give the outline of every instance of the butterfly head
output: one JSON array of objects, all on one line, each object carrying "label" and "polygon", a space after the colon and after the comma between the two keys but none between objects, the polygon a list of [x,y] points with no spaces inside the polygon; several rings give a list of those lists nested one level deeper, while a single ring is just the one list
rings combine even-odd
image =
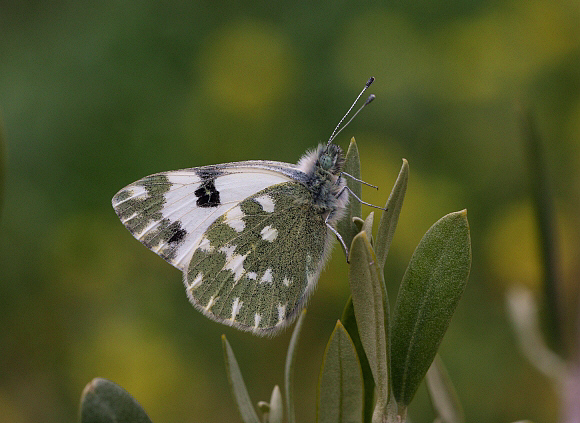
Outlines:
[{"label": "butterfly head", "polygon": [[338,175],[341,173],[344,162],[344,156],[341,148],[334,144],[329,144],[329,145],[319,150],[319,154],[317,162],[317,166],[324,171],[328,172],[333,175]]}]

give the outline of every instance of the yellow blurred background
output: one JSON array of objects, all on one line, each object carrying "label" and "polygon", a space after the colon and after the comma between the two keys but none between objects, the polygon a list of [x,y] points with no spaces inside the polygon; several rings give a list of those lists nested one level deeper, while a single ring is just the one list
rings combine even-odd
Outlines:
[{"label": "yellow blurred background", "polygon": [[[576,295],[580,271],[580,219],[580,4],[565,0],[417,1],[378,3],[296,2],[126,1],[82,2],[0,1],[0,110],[2,125],[0,249],[0,421],[19,423],[76,421],[82,387],[97,375],[123,385],[145,408],[154,422],[223,422],[240,421],[226,380],[220,337],[225,332],[234,350],[254,401],[268,400],[274,384],[282,385],[284,359],[290,331],[272,339],[258,338],[209,321],[188,304],[179,272],[135,241],[119,222],[110,205],[111,197],[122,187],[146,175],[160,171],[249,159],[264,159],[295,162],[305,150],[326,139],[370,75],[377,77],[370,91],[378,97],[335,141],[345,148],[354,135],[360,148],[363,180],[380,186],[380,190],[364,189],[363,199],[375,204],[385,203],[404,156],[411,166],[409,188],[386,268],[391,303],[413,249],[429,226],[446,213],[467,208],[473,246],[473,265],[469,283],[440,350],[470,422],[507,422],[525,418],[541,422],[557,422],[558,398],[552,384],[520,354],[505,309],[505,287],[520,283],[540,293],[541,276],[538,237],[519,111],[522,106],[535,112],[555,203],[563,279]],[[337,246],[311,303],[298,352],[296,380],[297,420],[314,422],[317,379],[325,344],[348,297],[345,257]],[[432,421],[434,415],[423,386],[408,411],[414,422]]]}]

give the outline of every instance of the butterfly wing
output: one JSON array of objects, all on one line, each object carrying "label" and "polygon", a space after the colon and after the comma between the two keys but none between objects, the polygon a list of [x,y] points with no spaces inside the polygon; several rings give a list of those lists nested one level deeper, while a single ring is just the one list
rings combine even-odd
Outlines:
[{"label": "butterfly wing", "polygon": [[270,161],[247,161],[217,165],[200,167],[160,173],[148,176],[122,189],[113,197],[112,204],[121,221],[134,236],[150,249],[183,272],[186,268],[204,233],[218,218],[248,197],[270,186],[294,180],[300,181],[305,175],[293,164]]},{"label": "butterfly wing", "polygon": [[190,301],[203,313],[214,320],[261,335],[273,334],[291,323],[302,309],[315,286],[333,241],[332,235],[325,225],[324,216],[312,205],[311,194],[305,186],[296,182],[283,182],[266,188],[244,200],[221,216],[209,227],[199,241],[184,276],[184,281]]}]

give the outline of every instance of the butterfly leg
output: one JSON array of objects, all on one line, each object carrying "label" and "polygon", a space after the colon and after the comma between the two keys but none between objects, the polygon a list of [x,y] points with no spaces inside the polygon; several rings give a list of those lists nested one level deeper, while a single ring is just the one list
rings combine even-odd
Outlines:
[{"label": "butterfly leg", "polygon": [[385,208],[368,203],[359,198],[346,184],[339,192],[337,196],[338,198],[345,190],[349,192],[349,194],[353,196],[356,200],[362,204],[385,211],[386,211],[386,208]]},{"label": "butterfly leg", "polygon": [[325,222],[326,226],[335,234],[339,241],[341,245],[346,256],[347,263],[349,263],[349,250],[344,241],[342,237],[334,227],[328,223],[328,220],[331,214],[330,214],[326,217]]},{"label": "butterfly leg", "polygon": [[355,177],[346,172],[342,171],[341,174],[342,175],[346,176],[356,181],[378,190],[378,186],[373,185]]}]

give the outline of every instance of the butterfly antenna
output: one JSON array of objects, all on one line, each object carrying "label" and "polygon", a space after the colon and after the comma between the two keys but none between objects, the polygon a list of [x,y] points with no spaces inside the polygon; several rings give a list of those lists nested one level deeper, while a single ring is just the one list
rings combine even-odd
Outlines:
[{"label": "butterfly antenna", "polygon": [[341,125],[344,120],[350,113],[362,95],[370,86],[374,82],[375,78],[371,76],[366,83],[364,87],[355,100],[346,113],[339,122],[333,131],[327,143],[327,148],[340,132],[350,124],[350,123],[363,108],[375,99],[375,95],[373,94],[370,95],[365,102],[355,113],[347,122],[346,124],[341,127]]}]

